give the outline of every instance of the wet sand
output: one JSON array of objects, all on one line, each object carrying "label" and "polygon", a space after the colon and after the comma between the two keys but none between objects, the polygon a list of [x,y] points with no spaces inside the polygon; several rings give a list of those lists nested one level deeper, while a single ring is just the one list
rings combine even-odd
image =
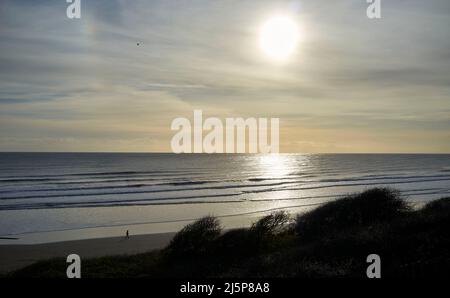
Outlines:
[{"label": "wet sand", "polygon": [[165,247],[176,233],[158,233],[160,234],[134,235],[129,238],[121,237],[101,238],[82,240],[69,241],[41,244],[19,245],[0,245],[0,273],[4,273],[24,267],[38,261],[58,257],[65,257],[71,254],[77,254],[82,258],[88,258],[115,255],[135,254]]}]

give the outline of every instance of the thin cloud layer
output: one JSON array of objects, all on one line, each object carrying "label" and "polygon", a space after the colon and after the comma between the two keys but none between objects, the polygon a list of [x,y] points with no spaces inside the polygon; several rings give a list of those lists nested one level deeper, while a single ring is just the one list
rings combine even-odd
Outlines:
[{"label": "thin cloud layer", "polygon": [[[82,19],[70,20],[65,16],[66,1],[2,1],[0,7],[0,151],[170,151],[171,122],[174,117],[192,117],[193,109],[203,109],[205,116],[228,117],[281,117],[281,152],[450,152],[450,32],[450,2],[443,0],[421,1],[382,1],[382,20],[371,20],[366,17],[367,1],[351,0],[338,2],[304,0],[292,1],[199,1],[82,1]],[[284,65],[278,65],[265,58],[258,46],[258,29],[267,18],[278,13],[290,14],[298,23],[302,34],[298,50]]]}]

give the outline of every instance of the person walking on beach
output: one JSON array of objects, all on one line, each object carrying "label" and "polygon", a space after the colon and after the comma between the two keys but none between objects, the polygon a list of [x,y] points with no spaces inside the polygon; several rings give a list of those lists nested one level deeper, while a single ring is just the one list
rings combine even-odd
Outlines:
[{"label": "person walking on beach", "polygon": [[129,239],[129,230],[126,230],[126,238]]}]

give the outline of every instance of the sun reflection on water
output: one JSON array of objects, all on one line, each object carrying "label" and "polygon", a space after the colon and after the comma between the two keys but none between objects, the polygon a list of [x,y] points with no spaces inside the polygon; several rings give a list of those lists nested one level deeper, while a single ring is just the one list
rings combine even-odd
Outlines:
[{"label": "sun reflection on water", "polygon": [[297,166],[298,160],[298,155],[295,159],[291,154],[269,154],[258,156],[258,160],[257,165],[260,178],[265,180],[266,187],[272,187],[274,191],[261,193],[259,198],[256,200],[267,200],[267,209],[285,207],[290,201],[281,200],[282,199],[293,197],[297,194],[290,190],[289,189],[289,184],[294,178],[295,173],[299,170]]}]

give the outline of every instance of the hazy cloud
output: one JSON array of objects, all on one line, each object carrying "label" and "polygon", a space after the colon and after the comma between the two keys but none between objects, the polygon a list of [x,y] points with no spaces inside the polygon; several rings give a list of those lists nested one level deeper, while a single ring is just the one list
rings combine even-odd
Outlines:
[{"label": "hazy cloud", "polygon": [[[91,151],[170,151],[170,122],[175,117],[191,117],[193,108],[201,108],[207,116],[281,117],[281,151],[336,152],[450,152],[450,58],[450,2],[446,0],[409,0],[383,1],[382,20],[369,20],[365,13],[367,3],[363,0],[329,1],[305,0],[254,0],[130,1],[118,0],[82,1],[82,17],[79,21],[66,19],[66,1],[18,1],[5,0],[0,3],[0,150]],[[302,33],[301,43],[289,63],[278,65],[267,59],[258,48],[258,30],[264,20],[276,13],[288,13],[298,22]]]}]

